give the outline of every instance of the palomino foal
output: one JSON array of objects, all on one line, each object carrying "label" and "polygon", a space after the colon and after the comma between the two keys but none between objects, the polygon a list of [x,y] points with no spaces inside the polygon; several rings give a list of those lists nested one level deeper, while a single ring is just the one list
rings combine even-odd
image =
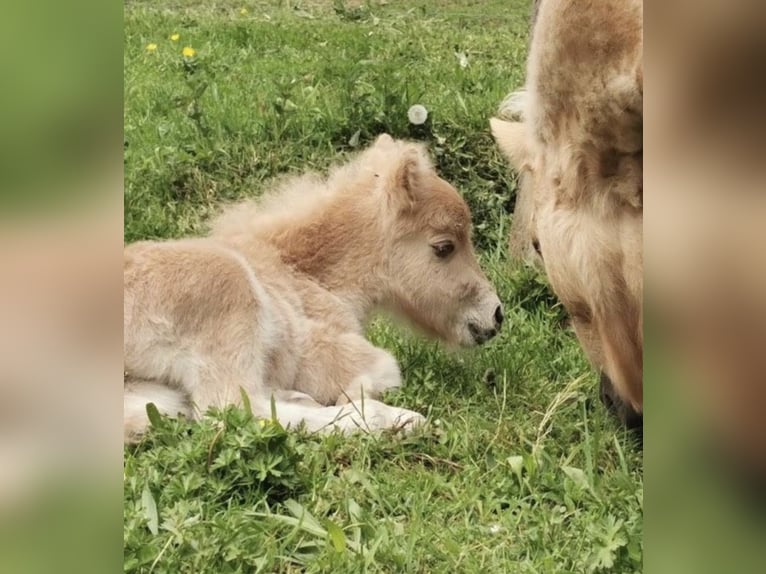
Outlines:
[{"label": "palomino foal", "polygon": [[125,295],[124,352],[126,376],[124,404],[126,441],[136,439],[147,426],[146,403],[153,402],[163,413],[199,416],[210,407],[237,403],[245,391],[257,416],[270,417],[273,396],[278,421],[289,426],[304,423],[310,431],[338,428],[343,431],[417,425],[424,419],[420,414],[374,400],[385,390],[402,384],[398,363],[390,353],[371,344],[364,337],[364,324],[376,309],[388,310],[408,320],[425,333],[455,346],[474,346],[494,337],[504,318],[499,299],[477,263],[472,243],[469,208],[453,187],[435,173],[423,146],[383,136],[348,164],[334,169],[325,180],[313,174],[291,180],[264,198],[231,206],[214,222],[209,237],[162,242],[141,242],[126,246],[124,268]]}]

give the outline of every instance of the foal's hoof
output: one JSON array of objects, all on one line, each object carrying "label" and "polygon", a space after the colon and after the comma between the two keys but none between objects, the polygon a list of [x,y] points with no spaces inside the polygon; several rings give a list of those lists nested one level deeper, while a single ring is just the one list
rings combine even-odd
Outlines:
[{"label": "foal's hoof", "polygon": [[366,405],[364,416],[365,422],[368,430],[373,432],[378,431],[388,430],[408,432],[409,431],[425,422],[425,417],[418,413],[413,411],[397,407],[390,406],[377,401],[369,401]]},{"label": "foal's hoof", "polygon": [[424,416],[416,412],[404,409],[400,409],[396,409],[399,413],[394,420],[392,425],[389,426],[390,429],[396,431],[408,432],[425,423],[426,419]]}]

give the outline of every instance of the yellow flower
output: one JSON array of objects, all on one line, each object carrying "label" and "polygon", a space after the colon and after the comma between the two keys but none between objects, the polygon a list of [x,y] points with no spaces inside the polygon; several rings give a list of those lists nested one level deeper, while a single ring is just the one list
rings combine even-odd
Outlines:
[{"label": "yellow flower", "polygon": [[180,34],[176,33],[175,33],[170,36],[170,40],[175,42],[179,40],[180,38]]},{"label": "yellow flower", "polygon": [[247,8],[245,8],[243,7],[240,11],[240,15],[245,16],[248,12]]},{"label": "yellow flower", "polygon": [[259,426],[262,428],[269,424],[269,421],[265,420],[266,419],[263,419],[259,420]]},{"label": "yellow flower", "polygon": [[193,58],[196,54],[196,50],[191,47],[186,46],[188,47],[184,47],[182,51],[182,55],[187,58]]},{"label": "yellow flower", "polygon": [[150,52],[155,52],[157,49],[157,44],[155,43],[149,43],[146,47],[146,51],[152,53]]}]

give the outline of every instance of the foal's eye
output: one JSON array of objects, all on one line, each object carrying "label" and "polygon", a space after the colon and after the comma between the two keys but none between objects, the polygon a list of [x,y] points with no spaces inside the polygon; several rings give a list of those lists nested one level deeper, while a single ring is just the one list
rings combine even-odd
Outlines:
[{"label": "foal's eye", "polygon": [[437,257],[441,258],[445,258],[451,254],[454,250],[455,246],[451,241],[445,241],[432,245],[432,248]]}]

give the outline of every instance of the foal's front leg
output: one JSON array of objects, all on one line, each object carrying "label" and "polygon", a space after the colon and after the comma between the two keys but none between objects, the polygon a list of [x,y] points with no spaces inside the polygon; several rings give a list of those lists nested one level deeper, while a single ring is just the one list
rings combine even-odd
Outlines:
[{"label": "foal's front leg", "polygon": [[378,399],[386,390],[400,387],[402,383],[400,368],[395,357],[385,350],[377,348],[361,337],[358,338],[362,341],[357,341],[354,349],[355,357],[355,362],[358,366],[357,372],[353,376],[348,384],[342,388],[336,404],[344,404],[350,401],[366,398]]},{"label": "foal's front leg", "polygon": [[416,426],[425,420],[423,416],[413,411],[387,405],[377,400],[384,391],[401,386],[401,375],[397,361],[390,353],[376,347],[360,335],[352,332],[338,333],[317,328],[311,334],[296,390],[308,395],[328,408],[340,409],[340,413],[347,415],[345,424],[354,425],[357,418],[362,418],[369,429],[399,428]]},{"label": "foal's front leg", "polygon": [[401,372],[397,361],[393,355],[386,351],[376,347],[362,337],[354,336],[358,338],[354,342],[357,364],[363,365],[347,385],[342,389],[335,405],[364,405],[366,399],[377,404],[379,410],[387,411],[385,416],[389,421],[393,421],[393,426],[403,426],[412,427],[417,426],[425,422],[425,417],[414,411],[397,407],[390,406],[376,400],[387,390],[400,387],[402,383]]},{"label": "foal's front leg", "polygon": [[419,414],[408,410],[390,406],[370,398],[352,401],[343,405],[323,406],[307,394],[296,391],[280,391],[273,392],[275,414],[280,423],[286,426],[298,426],[303,424],[308,431],[322,433],[338,430],[344,433],[363,432],[374,432],[386,429],[407,430],[421,423],[423,419]]}]

